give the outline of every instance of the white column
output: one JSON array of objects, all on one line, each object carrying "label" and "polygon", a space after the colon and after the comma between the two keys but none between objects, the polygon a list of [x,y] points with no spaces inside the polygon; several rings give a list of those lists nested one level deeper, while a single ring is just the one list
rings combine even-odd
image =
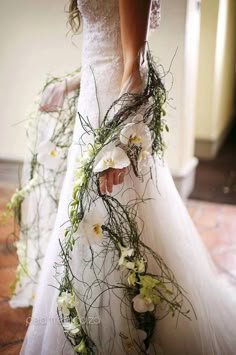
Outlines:
[{"label": "white column", "polygon": [[211,159],[215,157],[231,126],[232,118],[232,112],[234,101],[235,79],[235,64],[236,42],[235,40],[236,26],[235,18],[236,14],[236,4],[235,0],[202,0],[201,32],[200,37],[199,75],[197,97],[196,124],[196,154],[200,157],[207,159]]},{"label": "white column", "polygon": [[[177,48],[177,52],[170,70],[173,75],[173,86],[169,94],[169,99],[170,107],[167,106],[167,118],[170,132],[167,136],[167,159],[173,176],[182,196],[185,197],[191,192],[193,186],[195,169],[198,160],[193,156],[194,146],[194,118],[196,91],[196,85],[198,62],[198,51],[200,20],[200,2],[196,0],[166,0],[162,2],[160,27],[157,32],[153,34],[150,40],[151,46],[155,57],[159,58],[159,61],[167,71]],[[169,88],[172,80],[170,74],[166,79],[166,87]]]}]

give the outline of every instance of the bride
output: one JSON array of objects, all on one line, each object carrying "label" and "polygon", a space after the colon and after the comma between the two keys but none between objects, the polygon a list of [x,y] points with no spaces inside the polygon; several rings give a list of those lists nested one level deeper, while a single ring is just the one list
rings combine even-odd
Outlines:
[{"label": "bride", "polygon": [[[149,30],[157,21],[159,13],[159,1],[141,0],[71,0],[69,18],[72,28],[77,31],[81,20],[83,24],[83,43],[80,91],[72,143],[68,152],[66,173],[61,190],[56,218],[43,260],[30,324],[21,351],[21,355],[40,354],[48,355],[63,354],[105,354],[228,355],[236,354],[236,301],[235,290],[218,276],[214,266],[203,245],[176,189],[168,168],[162,156],[163,149],[162,132],[166,128],[164,105],[167,98],[161,74],[157,71],[146,42]],[[60,104],[65,93],[61,84],[46,93],[41,104],[41,110],[48,112]],[[79,85],[80,75],[67,81],[67,94]],[[11,301],[13,306],[17,306],[17,294]],[[40,208],[47,209],[46,198]],[[46,170],[46,162],[41,158],[41,164]],[[44,216],[44,224],[51,223]],[[56,152],[50,148],[51,156]]]}]

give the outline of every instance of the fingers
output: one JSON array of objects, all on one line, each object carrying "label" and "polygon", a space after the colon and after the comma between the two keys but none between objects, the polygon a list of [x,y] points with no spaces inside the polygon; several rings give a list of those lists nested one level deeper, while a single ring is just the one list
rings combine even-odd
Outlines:
[{"label": "fingers", "polygon": [[99,181],[100,192],[103,193],[110,192],[110,193],[112,192],[113,182],[113,169],[108,169],[100,176]]},{"label": "fingers", "polygon": [[119,179],[119,184],[120,184],[124,182],[124,179],[126,168],[122,168],[124,169],[118,169],[121,171],[118,173]]},{"label": "fingers", "polygon": [[120,169],[118,169],[114,172],[113,179],[113,183],[114,185],[118,185],[119,183],[119,177]]},{"label": "fingers", "polygon": [[106,173],[104,173],[104,174],[100,176],[99,181],[99,185],[100,191],[101,193],[105,193],[106,191]]},{"label": "fingers", "polygon": [[126,168],[120,169],[115,169],[109,168],[111,169],[108,169],[100,176],[99,181],[99,185],[100,191],[101,193],[105,193],[107,192],[111,193],[113,189],[113,185],[117,185],[123,183],[126,170]]},{"label": "fingers", "polygon": [[114,170],[113,169],[109,169],[107,173],[107,190],[110,194],[112,191],[113,184],[113,180]]}]

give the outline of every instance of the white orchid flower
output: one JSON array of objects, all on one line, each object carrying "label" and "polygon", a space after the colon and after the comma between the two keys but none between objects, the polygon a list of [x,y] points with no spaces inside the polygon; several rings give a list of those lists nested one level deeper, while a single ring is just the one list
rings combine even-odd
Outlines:
[{"label": "white orchid flower", "polygon": [[152,298],[144,297],[140,294],[138,294],[132,299],[134,308],[137,312],[141,313],[149,311],[153,311],[155,306],[154,305],[151,299]]},{"label": "white orchid flower", "polygon": [[134,250],[133,249],[129,249],[126,247],[124,247],[120,246],[121,251],[121,255],[118,262],[119,266],[123,266],[123,269],[126,268],[130,270],[132,270],[138,273],[142,273],[145,272],[145,261],[143,258],[139,259],[135,259],[130,261],[126,259],[127,255],[128,257],[133,256],[134,252]]},{"label": "white orchid flower", "polygon": [[70,312],[70,310],[68,309],[75,307],[75,295],[72,294],[66,291],[67,292],[62,292],[60,296],[59,297],[58,295],[57,304],[64,316],[69,316]]},{"label": "white orchid flower", "polygon": [[102,223],[103,225],[103,217],[101,213],[96,209],[95,208],[86,213],[85,214],[82,220],[79,224],[78,231],[78,233],[80,237],[81,243],[86,244],[95,244],[100,242],[103,238]]},{"label": "white orchid flower", "polygon": [[133,122],[126,125],[125,125],[120,134],[120,140],[124,145],[128,145],[129,143],[140,146],[145,150],[149,151],[152,143],[151,134],[149,129],[147,125],[142,122],[138,122],[138,123]]},{"label": "white orchid flower", "polygon": [[127,261],[125,260],[123,263],[123,264],[125,267],[138,273],[143,273],[145,270],[145,264],[144,260]]},{"label": "white orchid flower", "polygon": [[130,249],[126,247],[123,247],[120,243],[119,246],[121,252],[121,256],[120,256],[118,264],[121,265],[125,264],[126,260],[124,259],[128,256],[129,257],[133,255],[134,251],[134,249]]},{"label": "white orchid flower", "polygon": [[153,158],[150,152],[142,149],[139,155],[138,160],[138,168],[139,172],[145,173],[144,172],[146,171],[150,169],[150,168],[153,164]]},{"label": "white orchid flower", "polygon": [[40,143],[38,147],[38,154],[37,158],[38,162],[48,169],[57,170],[62,162],[62,158],[60,150],[58,148],[55,144],[49,141],[45,141],[41,143]]},{"label": "white orchid flower", "polygon": [[76,316],[75,318],[73,318],[71,322],[63,322],[63,325],[64,331],[73,335],[78,333],[79,331],[80,333],[81,327],[78,321],[77,317]]},{"label": "white orchid flower", "polygon": [[99,153],[97,155],[94,162],[94,167],[93,171],[96,172],[101,172],[109,168],[120,169],[121,169],[130,165],[130,161],[127,155],[124,151],[124,150],[119,147],[115,146],[115,144],[114,143],[110,143],[103,147]]}]

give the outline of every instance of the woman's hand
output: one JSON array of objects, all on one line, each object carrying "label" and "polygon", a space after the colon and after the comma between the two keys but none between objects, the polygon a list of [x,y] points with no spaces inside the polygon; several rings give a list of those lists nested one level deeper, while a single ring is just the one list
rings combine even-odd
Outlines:
[{"label": "woman's hand", "polygon": [[112,191],[113,185],[117,185],[123,183],[126,170],[126,168],[119,169],[109,168],[103,172],[99,179],[99,182],[100,192],[103,193],[109,192],[110,194]]},{"label": "woman's hand", "polygon": [[57,111],[58,108],[62,106],[65,98],[66,92],[66,81],[64,80],[65,81],[54,83],[56,84],[49,84],[43,92],[40,105],[39,110],[45,112],[52,112]]}]

